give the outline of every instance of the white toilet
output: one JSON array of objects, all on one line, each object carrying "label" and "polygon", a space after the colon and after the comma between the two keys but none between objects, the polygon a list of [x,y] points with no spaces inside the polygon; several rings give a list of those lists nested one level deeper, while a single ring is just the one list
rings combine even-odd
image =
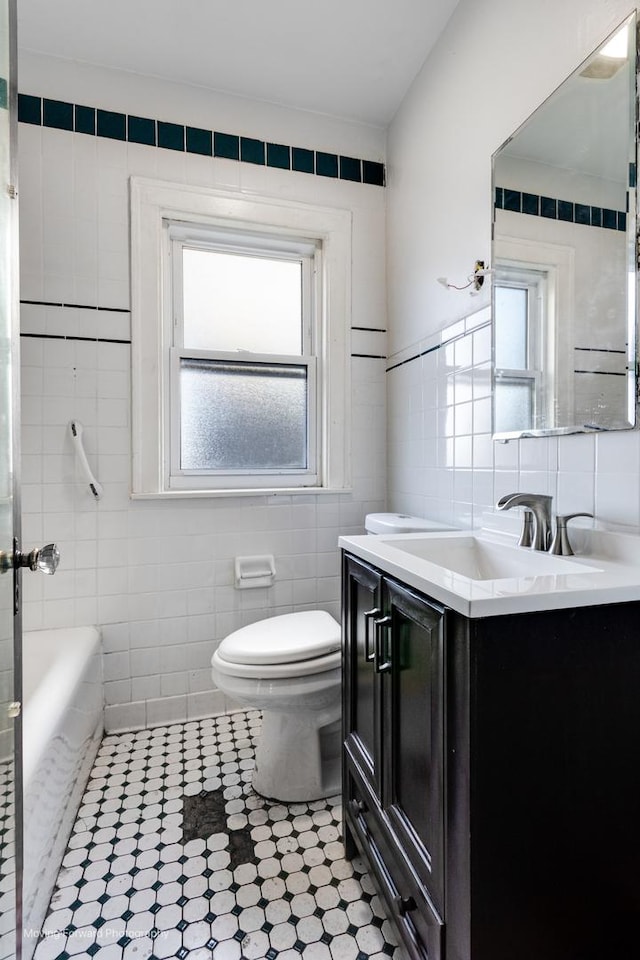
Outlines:
[{"label": "white toilet", "polygon": [[[256,792],[266,797],[288,802],[310,801],[338,794],[341,788],[341,629],[336,620],[325,611],[309,611],[282,615],[259,621],[236,631],[222,641],[212,657],[212,679],[218,688],[238,702],[263,711],[262,731],[256,750],[256,764],[252,784]],[[400,514],[371,514],[366,517],[367,533],[395,533],[450,529],[442,524]]]}]

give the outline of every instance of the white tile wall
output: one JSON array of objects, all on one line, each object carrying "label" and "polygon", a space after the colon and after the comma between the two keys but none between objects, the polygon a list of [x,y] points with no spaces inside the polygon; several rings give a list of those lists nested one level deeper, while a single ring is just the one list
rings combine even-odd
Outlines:
[{"label": "white tile wall", "polygon": [[[129,501],[130,443],[130,345],[104,341],[130,338],[129,285],[128,177],[135,174],[249,190],[350,209],[353,214],[353,325],[384,331],[384,191],[379,188],[189,155],[19,124],[21,272],[21,298],[115,308],[102,310],[24,304],[22,308],[23,539],[26,547],[56,539],[63,557],[55,578],[24,578],[24,629],[95,623],[103,628],[107,729],[117,730],[201,717],[230,707],[210,682],[209,661],[216,644],[229,632],[261,617],[319,606],[338,616],[339,595],[338,534],[362,531],[365,512],[385,508],[385,398],[384,361],[363,356],[352,360],[352,428],[353,494],[134,502]],[[234,556],[272,552],[276,558],[277,582],[269,589],[235,591],[232,578]],[[104,498],[96,503],[78,473],[67,425],[73,417],[83,423],[87,456],[104,488]],[[354,332],[353,353],[386,355],[385,333]],[[278,140],[296,143],[296,116],[291,114],[289,136]],[[320,140],[337,126],[318,119]],[[56,93],[54,76],[43,94],[69,98],[69,92]],[[128,111],[128,102],[109,103],[112,109]],[[189,119],[210,129],[211,119]],[[80,89],[76,101],[87,102]]]},{"label": "white tile wall", "polygon": [[[480,526],[484,510],[490,509],[502,495],[516,490],[552,494],[556,513],[591,512],[604,524],[636,528],[640,527],[640,431],[627,431],[548,438],[532,438],[504,443],[491,440],[491,338],[490,313],[487,307],[462,321],[446,327],[438,334],[389,358],[387,379],[388,401],[389,508],[413,513],[464,526]],[[416,355],[439,344],[443,345],[421,356]],[[394,367],[411,356],[417,358]]]}]

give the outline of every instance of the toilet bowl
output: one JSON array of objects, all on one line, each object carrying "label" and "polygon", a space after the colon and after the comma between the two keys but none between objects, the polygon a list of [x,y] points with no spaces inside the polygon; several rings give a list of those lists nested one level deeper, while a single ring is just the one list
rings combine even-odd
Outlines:
[{"label": "toilet bowl", "polygon": [[339,793],[341,784],[340,742],[341,738],[341,626],[325,611],[309,611],[278,616],[244,627],[225,638],[212,657],[212,678],[218,688],[240,703],[263,711],[262,731],[256,750],[256,764],[252,784],[256,792],[266,797],[288,802],[311,801]]},{"label": "toilet bowl", "polygon": [[[266,797],[287,802],[311,801],[338,794],[341,788],[341,628],[334,618],[324,611],[308,611],[277,616],[251,624],[232,633],[222,641],[211,660],[212,676],[215,685],[235,701],[263,712],[262,732],[256,749],[256,765],[251,785],[256,792]],[[443,524],[401,514],[370,514],[364,523],[368,533],[393,533],[451,529]]]}]

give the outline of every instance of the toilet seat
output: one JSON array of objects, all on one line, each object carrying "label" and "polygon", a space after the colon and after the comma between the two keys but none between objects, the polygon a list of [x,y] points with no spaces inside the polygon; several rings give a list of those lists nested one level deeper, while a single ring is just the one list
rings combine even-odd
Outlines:
[{"label": "toilet seat", "polygon": [[239,664],[282,664],[302,661],[325,656],[341,649],[341,634],[339,625],[330,614],[323,611],[307,611],[277,616],[248,625],[230,634],[223,640],[218,649],[222,657],[229,662]]},{"label": "toilet seat", "polygon": [[218,648],[212,658],[212,666],[221,674],[233,677],[252,679],[277,680],[283,680],[313,675],[340,668],[341,662],[341,651],[336,651],[325,656],[296,661],[289,661],[285,663],[267,664],[253,664],[239,663],[227,660]]}]

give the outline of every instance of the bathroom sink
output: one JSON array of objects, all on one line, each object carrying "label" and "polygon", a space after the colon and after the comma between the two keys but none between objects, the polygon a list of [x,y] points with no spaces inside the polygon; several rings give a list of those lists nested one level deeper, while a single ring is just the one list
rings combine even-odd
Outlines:
[{"label": "bathroom sink", "polygon": [[339,538],[341,547],[425,595],[468,617],[482,617],[640,600],[640,536],[575,526],[571,534],[575,556],[565,557],[517,546],[518,535],[501,526],[503,517],[498,522],[479,530],[370,536],[347,536]]},{"label": "bathroom sink", "polygon": [[427,537],[414,537],[387,539],[387,547],[403,552],[475,581],[491,580],[588,572],[589,568],[578,562],[544,553],[496,543],[471,536],[451,538]]}]

